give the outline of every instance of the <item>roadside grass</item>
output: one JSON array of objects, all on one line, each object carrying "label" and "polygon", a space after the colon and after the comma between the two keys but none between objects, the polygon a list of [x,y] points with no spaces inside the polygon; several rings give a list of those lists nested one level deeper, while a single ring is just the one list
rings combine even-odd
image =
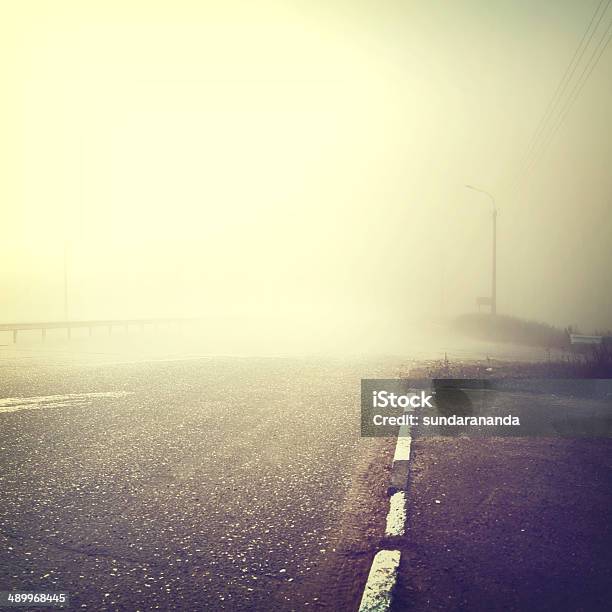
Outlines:
[{"label": "roadside grass", "polygon": [[478,339],[519,344],[531,346],[538,346],[548,349],[564,349],[568,347],[568,336],[566,331],[541,322],[525,320],[507,315],[495,315],[475,313],[458,316],[452,323],[452,327],[462,333]]},{"label": "roadside grass", "polygon": [[579,353],[569,353],[563,357],[539,362],[515,362],[491,360],[465,362],[446,359],[427,362],[420,368],[411,372],[412,377],[438,378],[554,378],[580,379],[599,378],[612,378],[612,344],[590,345],[587,350]]},{"label": "roadside grass", "polygon": [[507,377],[556,378],[612,378],[612,344],[610,340],[611,332],[596,332],[596,335],[608,336],[601,345],[584,345],[570,346],[569,341],[569,333],[578,331],[570,327],[565,330],[540,322],[526,320],[506,315],[496,315],[473,313],[457,317],[451,324],[454,329],[474,338],[502,343],[506,342],[531,346],[538,346],[548,350],[549,354],[552,349],[566,351],[565,355],[540,362],[526,363],[494,362],[489,361],[480,363],[455,363],[445,360],[429,364],[424,374],[431,377]]}]

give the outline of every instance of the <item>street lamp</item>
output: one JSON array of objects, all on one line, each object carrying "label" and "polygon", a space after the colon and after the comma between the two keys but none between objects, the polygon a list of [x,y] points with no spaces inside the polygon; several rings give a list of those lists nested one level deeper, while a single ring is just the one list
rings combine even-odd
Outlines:
[{"label": "street lamp", "polygon": [[485,194],[490,198],[492,206],[492,278],[491,301],[491,314],[496,316],[496,235],[496,224],[497,210],[494,197],[487,191],[471,185],[466,185],[466,187],[475,191]]}]

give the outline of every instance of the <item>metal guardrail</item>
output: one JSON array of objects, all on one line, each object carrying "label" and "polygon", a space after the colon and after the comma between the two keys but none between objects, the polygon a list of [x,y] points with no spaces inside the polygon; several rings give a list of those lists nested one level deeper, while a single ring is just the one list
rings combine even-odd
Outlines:
[{"label": "metal guardrail", "polygon": [[170,324],[174,323],[178,324],[195,321],[195,318],[150,318],[148,319],[128,319],[94,320],[56,321],[13,323],[4,323],[0,324],[0,332],[5,331],[12,332],[13,338],[13,343],[17,342],[18,331],[23,331],[40,330],[43,340],[45,339],[47,330],[56,329],[66,329],[68,337],[70,339],[72,329],[81,328],[88,328],[90,336],[94,327],[107,327],[110,335],[114,327],[122,327],[127,331],[130,326],[139,326],[142,331],[146,325]]}]

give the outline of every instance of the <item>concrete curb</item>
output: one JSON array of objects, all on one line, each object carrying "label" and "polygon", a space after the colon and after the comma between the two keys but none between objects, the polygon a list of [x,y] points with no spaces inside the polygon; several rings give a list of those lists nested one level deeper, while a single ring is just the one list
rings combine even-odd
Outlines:
[{"label": "concrete curb", "polygon": [[406,495],[405,491],[397,491],[390,499],[390,506],[386,522],[385,537],[398,537],[403,536],[405,532],[406,514]]},{"label": "concrete curb", "polygon": [[409,464],[411,449],[411,442],[412,442],[410,426],[402,426],[399,431],[391,472],[390,484],[388,488],[388,494],[392,494],[398,491],[406,490],[408,482]]},{"label": "concrete curb", "polygon": [[392,593],[396,583],[397,575],[401,553],[397,550],[381,550],[375,556],[372,564],[359,608],[359,612],[384,612],[390,609],[392,598]]},{"label": "concrete curb", "polygon": [[[408,483],[408,473],[412,439],[410,426],[402,426],[399,431],[391,471],[391,481],[388,491],[390,499],[385,532],[385,538],[401,537],[405,534],[406,512],[406,490]],[[374,557],[362,597],[359,612],[385,612],[390,609],[393,593],[396,583],[401,554],[399,550],[380,550]]]}]

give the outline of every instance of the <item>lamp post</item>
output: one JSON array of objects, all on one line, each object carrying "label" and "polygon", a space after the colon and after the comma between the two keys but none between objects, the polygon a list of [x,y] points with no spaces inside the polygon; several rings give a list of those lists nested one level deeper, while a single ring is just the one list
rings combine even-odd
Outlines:
[{"label": "lamp post", "polygon": [[485,194],[490,198],[492,206],[492,276],[491,299],[491,314],[496,315],[497,308],[496,303],[496,225],[497,210],[494,197],[487,191],[471,185],[466,185],[466,187],[475,191]]}]

